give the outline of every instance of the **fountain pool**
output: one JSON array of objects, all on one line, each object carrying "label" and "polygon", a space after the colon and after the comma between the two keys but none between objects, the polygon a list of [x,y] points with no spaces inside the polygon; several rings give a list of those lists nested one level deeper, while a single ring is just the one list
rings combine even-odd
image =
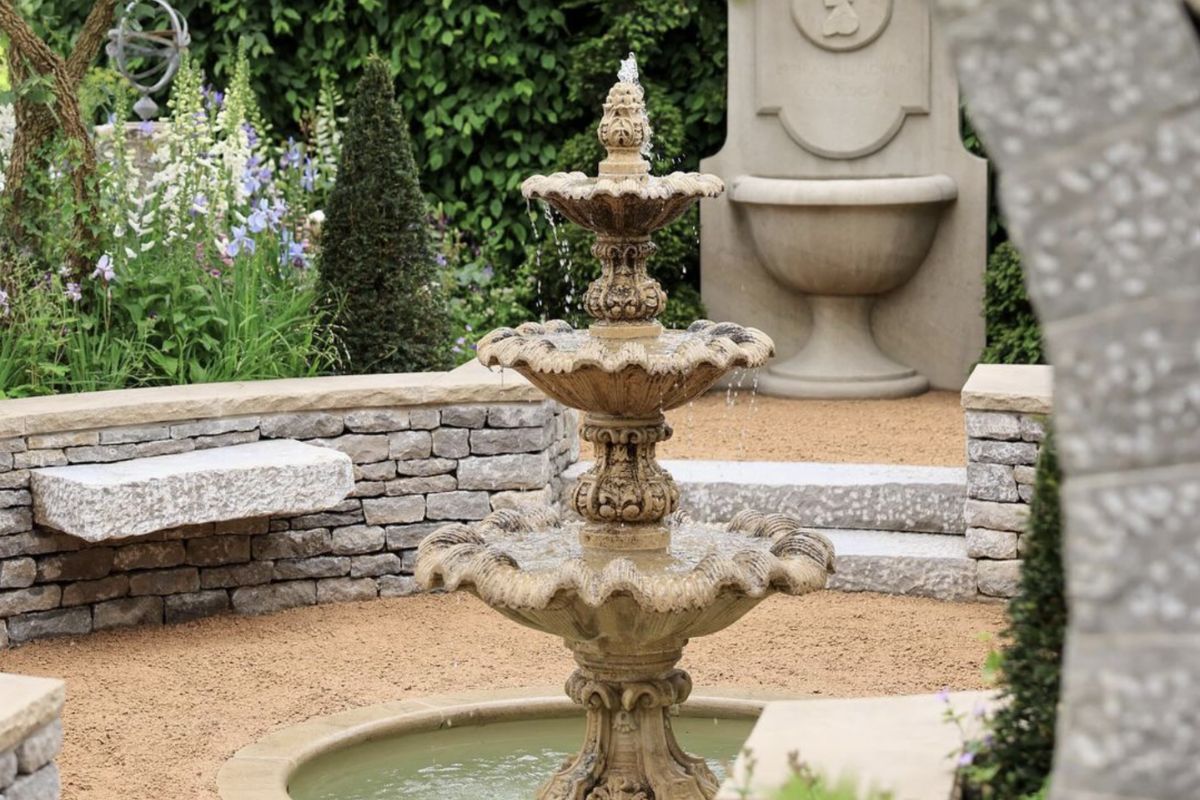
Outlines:
[{"label": "fountain pool", "polygon": [[[332,751],[302,766],[289,781],[288,790],[291,800],[478,800],[527,800],[534,795],[540,783],[577,749],[586,724],[582,709],[575,716],[558,719],[539,718],[441,729],[435,732],[392,736]],[[724,778],[726,765],[738,754],[752,727],[753,719],[703,716],[678,716],[672,723],[676,735],[688,751],[704,757],[718,778]]]}]

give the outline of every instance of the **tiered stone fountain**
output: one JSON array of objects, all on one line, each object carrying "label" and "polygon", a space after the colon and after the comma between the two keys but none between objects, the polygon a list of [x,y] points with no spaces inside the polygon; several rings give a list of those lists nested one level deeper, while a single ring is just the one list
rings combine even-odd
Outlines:
[{"label": "tiered stone fountain", "polygon": [[478,358],[486,365],[513,368],[557,401],[586,412],[581,435],[595,446],[595,464],[575,486],[570,503],[581,519],[564,520],[552,509],[496,512],[475,525],[446,525],[421,543],[416,572],[424,587],[469,590],[512,621],[562,637],[579,666],[566,684],[567,694],[588,711],[584,745],[539,789],[539,800],[700,800],[714,797],[718,783],[702,759],[683,753],[672,733],[668,709],[688,698],[692,681],[676,665],[689,638],[726,629],[774,590],[797,595],[824,587],[834,553],[825,537],[802,531],[796,519],[744,510],[724,526],[697,524],[677,513],[679,492],[671,476],[655,460],[655,445],[672,435],[663,413],[701,394],[731,369],[760,367],[773,353],[773,343],[761,331],[728,323],[696,322],[685,331],[664,330],[656,320],[668,298],[645,266],[655,247],[649,238],[700,198],[717,196],[725,189],[719,177],[692,173],[651,176],[643,154],[651,133],[633,58],[628,60],[608,96],[598,134],[608,153],[595,178],[572,172],[529,178],[522,187],[526,197],[543,200],[574,222],[598,234],[593,249],[603,273],[587,290],[584,308],[597,321],[585,332],[559,321],[494,330],[478,343]]}]

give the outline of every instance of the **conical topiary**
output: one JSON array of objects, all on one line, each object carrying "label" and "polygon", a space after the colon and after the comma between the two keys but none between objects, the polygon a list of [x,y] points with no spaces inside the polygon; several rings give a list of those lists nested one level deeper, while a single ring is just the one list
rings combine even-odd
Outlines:
[{"label": "conical topiary", "polygon": [[347,359],[344,371],[350,373],[421,371],[448,368],[450,326],[447,306],[439,282],[426,212],[405,119],[396,101],[389,65],[377,56],[367,59],[350,114],[336,181],[326,212],[319,269],[323,293],[338,305],[338,331]]}]

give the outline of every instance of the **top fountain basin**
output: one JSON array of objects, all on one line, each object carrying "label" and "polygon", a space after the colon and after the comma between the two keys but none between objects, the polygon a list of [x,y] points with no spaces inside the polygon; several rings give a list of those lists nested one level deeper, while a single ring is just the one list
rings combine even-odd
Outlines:
[{"label": "top fountain basin", "polygon": [[546,176],[538,175],[527,179],[521,187],[525,198],[544,200],[569,220],[602,236],[632,239],[645,237],[673,222],[699,199],[718,197],[724,190],[724,182],[715,175],[678,172],[663,176],[590,177],[581,172],[559,173]]}]

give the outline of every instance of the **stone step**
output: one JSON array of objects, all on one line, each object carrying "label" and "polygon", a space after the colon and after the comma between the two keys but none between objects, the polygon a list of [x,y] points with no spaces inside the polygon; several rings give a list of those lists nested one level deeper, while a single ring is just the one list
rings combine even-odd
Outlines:
[{"label": "stone step", "polygon": [[[698,520],[725,521],[744,508],[789,513],[799,518],[805,525],[822,528],[961,534],[965,532],[966,471],[961,468],[895,465],[669,460],[660,463],[673,474],[680,488],[682,508]],[[563,475],[569,484],[592,464],[580,461]]]},{"label": "stone step", "polygon": [[836,529],[821,529],[822,533],[834,544],[836,573],[830,576],[828,588],[841,591],[866,591],[928,597],[944,600],[972,600],[978,598],[977,561],[967,557],[965,537],[954,534],[931,534],[870,530]]}]

